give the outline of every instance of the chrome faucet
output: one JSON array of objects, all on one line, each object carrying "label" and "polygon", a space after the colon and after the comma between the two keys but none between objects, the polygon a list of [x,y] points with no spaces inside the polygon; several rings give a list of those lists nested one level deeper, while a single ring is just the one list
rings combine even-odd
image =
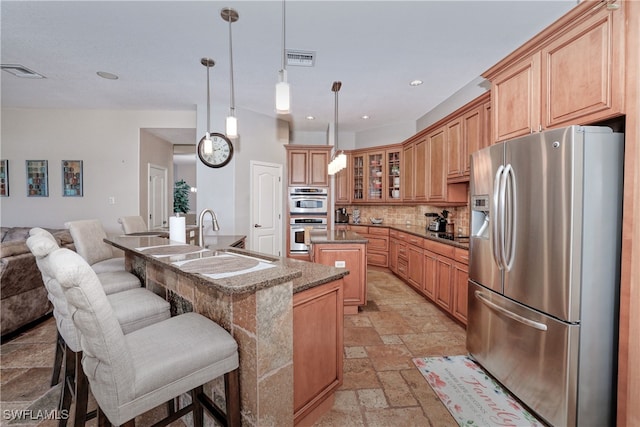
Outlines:
[{"label": "chrome faucet", "polygon": [[220,229],[215,212],[211,208],[203,209],[199,215],[198,223],[199,225],[199,246],[204,248],[204,217],[207,212],[212,216],[213,231],[217,231]]}]

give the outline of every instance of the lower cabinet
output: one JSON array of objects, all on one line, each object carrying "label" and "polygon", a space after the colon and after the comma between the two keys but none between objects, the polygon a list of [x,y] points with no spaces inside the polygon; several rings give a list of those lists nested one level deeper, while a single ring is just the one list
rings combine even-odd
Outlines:
[{"label": "lower cabinet", "polygon": [[293,355],[294,389],[294,424],[311,424],[318,415],[316,409],[326,401],[333,398],[334,391],[343,383],[343,278],[296,294],[293,298]]},{"label": "lower cabinet", "polygon": [[451,312],[453,296],[452,293],[453,265],[453,261],[447,258],[442,257],[438,257],[436,261],[436,277],[435,302],[447,312]]},{"label": "lower cabinet", "polygon": [[371,227],[359,225],[351,225],[349,229],[368,239],[367,252],[367,264],[382,267],[388,267],[389,249],[389,229],[386,227]]},{"label": "lower cabinet", "polygon": [[312,262],[334,267],[339,263],[349,270],[349,274],[344,277],[344,307],[345,314],[356,314],[358,311],[358,306],[366,305],[367,283],[366,263],[367,257],[367,245],[354,243],[339,243],[315,244],[312,245]]},{"label": "lower cabinet", "polygon": [[452,309],[452,315],[466,325],[467,322],[467,312],[468,294],[467,296],[469,272],[468,271],[468,266],[459,262],[456,262],[453,267],[454,268],[453,275],[453,293],[454,299]]},{"label": "lower cabinet", "polygon": [[413,286],[416,290],[421,291],[423,286],[424,275],[423,248],[410,244],[407,247],[408,262],[407,271],[407,280],[409,284]]}]

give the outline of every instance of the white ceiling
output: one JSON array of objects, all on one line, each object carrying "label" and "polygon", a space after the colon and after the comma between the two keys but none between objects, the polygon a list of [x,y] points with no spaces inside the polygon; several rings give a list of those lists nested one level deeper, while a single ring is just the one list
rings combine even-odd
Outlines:
[{"label": "white ceiling", "polygon": [[[199,63],[202,57],[212,57],[217,63],[211,70],[212,104],[229,106],[229,74],[228,24],[220,18],[220,9],[229,5],[238,11],[241,19],[232,25],[236,107],[276,117],[274,110],[274,89],[281,60],[282,1],[41,1],[1,1],[1,56],[3,64],[20,64],[46,76],[44,80],[22,79],[1,72],[2,107],[27,108],[194,110],[197,104],[206,107],[206,68]],[[334,114],[334,96],[330,89],[335,79],[343,82],[339,97],[339,130],[355,132],[418,119],[574,6],[576,0],[530,1],[286,1],[286,48],[316,51],[316,63],[314,68],[288,67],[292,98],[291,127],[299,131],[325,131]],[[114,81],[97,77],[97,70],[118,74],[120,78]],[[410,80],[423,79],[423,86],[410,87]],[[304,120],[308,114],[317,117],[314,121]],[[360,118],[365,114],[372,116],[368,121]]]}]

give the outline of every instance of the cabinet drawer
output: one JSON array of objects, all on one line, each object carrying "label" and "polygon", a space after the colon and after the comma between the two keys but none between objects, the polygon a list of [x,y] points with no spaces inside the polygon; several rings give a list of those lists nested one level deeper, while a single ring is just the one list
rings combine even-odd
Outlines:
[{"label": "cabinet drawer", "polygon": [[423,248],[440,255],[453,259],[454,257],[455,247],[427,239],[424,239],[423,244]]},{"label": "cabinet drawer", "polygon": [[388,236],[380,237],[369,235],[365,237],[367,237],[368,241],[368,250],[373,251],[388,251]]},{"label": "cabinet drawer", "polygon": [[386,252],[378,252],[368,251],[367,256],[367,265],[373,265],[383,267],[388,267],[388,256]]},{"label": "cabinet drawer", "polygon": [[407,277],[408,263],[406,259],[399,258],[398,261],[398,275],[402,277],[402,278],[406,278]]},{"label": "cabinet drawer", "polygon": [[397,250],[397,254],[399,258],[404,258],[406,261],[407,257],[407,247],[405,243],[398,243]]},{"label": "cabinet drawer", "polygon": [[368,232],[368,227],[366,226],[354,225],[350,225],[350,230],[357,233],[363,234],[367,234]]},{"label": "cabinet drawer", "polygon": [[389,234],[389,229],[385,227],[368,227],[368,232],[369,234],[382,235],[388,236]]},{"label": "cabinet drawer", "polygon": [[406,233],[398,231],[396,237],[400,240],[406,241],[408,235]]},{"label": "cabinet drawer", "polygon": [[400,232],[396,230],[392,229],[390,230],[389,231],[389,236],[395,238],[399,238],[399,236]]},{"label": "cabinet drawer", "polygon": [[416,246],[420,246],[420,248],[423,244],[423,241],[424,239],[420,237],[414,235],[408,234],[406,240],[408,243]]},{"label": "cabinet drawer", "polygon": [[454,259],[459,262],[463,264],[468,265],[469,259],[469,252],[467,249],[457,248],[458,247],[454,248]]}]

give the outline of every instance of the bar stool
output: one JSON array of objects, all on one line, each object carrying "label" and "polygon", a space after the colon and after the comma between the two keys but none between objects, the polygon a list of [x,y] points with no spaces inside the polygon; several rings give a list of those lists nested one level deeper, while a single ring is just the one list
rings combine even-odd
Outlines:
[{"label": "bar stool", "polygon": [[[92,392],[99,405],[99,418],[103,413],[114,425],[131,424],[135,417],[186,392],[191,391],[192,402],[160,423],[164,425],[192,411],[194,427],[203,426],[203,408],[225,425],[240,426],[240,409],[237,343],[223,328],[214,322],[196,313],[182,314],[125,335],[121,331],[113,311],[95,273],[79,255],[65,248],[55,250],[49,257],[54,275],[62,287],[71,311],[74,324],[82,336],[81,343],[84,354],[82,365],[90,383]],[[203,392],[203,384],[223,375],[225,379],[226,416]]]},{"label": "bar stool", "polygon": [[[78,332],[73,323],[69,309],[61,287],[53,276],[49,259],[49,255],[55,250],[59,249],[57,243],[51,234],[42,229],[34,229],[30,231],[31,236],[27,240],[27,245],[35,257],[50,299],[53,305],[58,335],[52,382],[52,386],[57,384],[63,359],[65,368],[64,382],[59,405],[60,410],[69,410],[74,399],[76,403],[74,415],[76,425],[83,425],[87,417],[88,385],[86,377],[80,366],[80,361],[82,354]],[[125,334],[169,318],[170,314],[170,306],[168,302],[151,292],[143,288],[135,288],[107,296],[108,302],[112,307],[121,329]],[[64,426],[68,423],[66,419],[60,419],[59,425]]]},{"label": "bar stool", "polygon": [[107,237],[100,220],[91,219],[85,220],[70,221],[65,223],[65,227],[68,228],[73,239],[76,251],[94,270],[96,273],[125,271],[124,258],[115,256],[112,247],[103,241]]},{"label": "bar stool", "polygon": [[126,216],[118,218],[118,221],[121,225],[124,233],[127,234],[142,232],[147,231],[147,226],[142,217],[140,216]]}]

